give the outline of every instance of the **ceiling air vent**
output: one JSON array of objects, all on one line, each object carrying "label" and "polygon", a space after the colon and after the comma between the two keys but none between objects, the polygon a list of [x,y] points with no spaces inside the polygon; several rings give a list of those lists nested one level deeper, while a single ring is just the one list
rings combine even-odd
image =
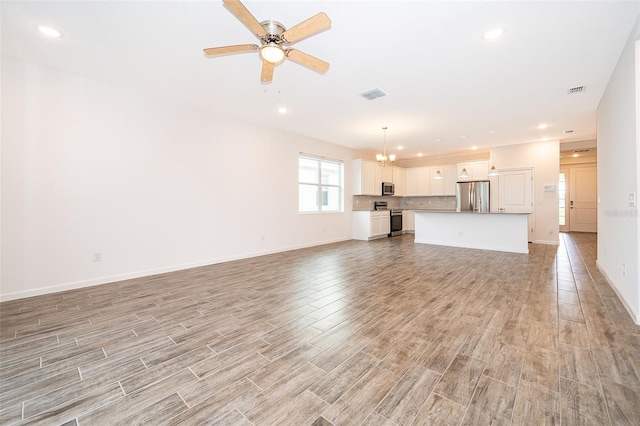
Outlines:
[{"label": "ceiling air vent", "polygon": [[570,134],[574,132],[575,131],[571,129],[569,130],[565,130],[564,133],[566,134]]},{"label": "ceiling air vent", "polygon": [[579,93],[585,91],[585,86],[577,86],[569,89],[568,90],[568,94],[572,94]]},{"label": "ceiling air vent", "polygon": [[369,90],[368,90],[361,93],[359,94],[363,97],[368,100],[373,100],[387,95],[386,94],[385,92],[378,88],[374,88]]}]

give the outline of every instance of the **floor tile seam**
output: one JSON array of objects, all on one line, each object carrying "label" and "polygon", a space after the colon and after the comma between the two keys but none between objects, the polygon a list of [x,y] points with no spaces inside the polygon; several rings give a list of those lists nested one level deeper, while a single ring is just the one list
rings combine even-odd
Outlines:
[{"label": "floor tile seam", "polygon": [[[74,402],[80,402],[86,397],[86,393],[75,397],[68,400],[64,400],[55,406],[49,407],[42,411],[31,414],[28,418],[24,419],[24,412],[27,402],[36,398],[31,398],[22,402],[23,408],[23,420],[28,420],[32,418],[46,416],[48,412],[52,412],[54,414],[61,409],[59,407],[74,405]],[[89,395],[97,390],[104,389],[117,383],[119,388],[122,393],[122,398],[126,398],[126,395],[120,381],[114,381],[103,384],[95,390],[89,390]],[[100,407],[103,407],[110,404],[97,403],[100,405],[93,405],[87,408],[81,413],[73,418],[77,418]],[[116,401],[120,400],[119,397]]]},{"label": "floor tile seam", "polygon": [[[50,380],[56,376],[65,374],[75,370],[77,371],[77,367],[72,367],[60,372],[58,372],[52,376],[45,377],[41,379],[34,382],[28,382],[23,385],[2,393],[0,396],[0,405],[4,405],[9,403],[13,399],[6,397],[11,393],[20,390],[25,387],[30,386],[34,387],[34,385],[38,383],[46,380]],[[64,387],[68,385],[63,385],[47,391],[50,392],[64,388]],[[34,397],[28,397],[28,399],[22,401],[26,401],[36,398]],[[18,402],[20,399],[13,401],[14,402]],[[81,376],[78,377],[81,378]],[[24,389],[21,390],[24,391]]]},{"label": "floor tile seam", "polygon": [[[375,368],[380,368],[379,365],[381,364],[382,360],[370,354],[366,354],[375,358],[376,362],[369,367],[361,376],[341,393],[340,397],[338,397],[334,403],[338,401],[343,395],[348,394],[350,390],[354,388],[359,383]],[[366,418],[374,412],[379,405],[386,397],[397,384],[398,380],[396,381],[381,398],[372,410],[368,413]],[[315,395],[331,406],[334,404],[327,401],[319,395],[309,389],[313,385],[311,384],[304,390],[308,390]],[[386,371],[388,371],[396,377],[399,377],[394,373],[386,368],[382,368]]]}]

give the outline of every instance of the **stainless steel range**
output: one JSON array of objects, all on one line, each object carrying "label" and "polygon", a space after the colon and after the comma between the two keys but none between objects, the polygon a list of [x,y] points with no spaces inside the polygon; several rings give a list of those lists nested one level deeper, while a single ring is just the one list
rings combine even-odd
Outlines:
[{"label": "stainless steel range", "polygon": [[[402,210],[396,210],[392,209],[390,212],[390,232],[388,235],[389,237],[394,236],[401,235],[403,226],[402,223]],[[374,210],[388,210],[388,203],[385,201],[374,201]]]},{"label": "stainless steel range", "polygon": [[390,212],[390,232],[389,236],[401,235],[403,227],[402,220],[402,210],[393,210],[393,208]]}]

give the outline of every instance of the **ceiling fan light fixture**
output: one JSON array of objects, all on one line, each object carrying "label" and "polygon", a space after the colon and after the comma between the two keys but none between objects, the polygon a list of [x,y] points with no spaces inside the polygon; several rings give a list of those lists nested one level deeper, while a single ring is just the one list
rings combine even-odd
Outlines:
[{"label": "ceiling fan light fixture", "polygon": [[284,59],[285,55],[284,50],[280,46],[275,43],[268,43],[270,44],[263,45],[260,49],[260,54],[262,58],[266,61],[271,63],[276,64],[280,62]]}]

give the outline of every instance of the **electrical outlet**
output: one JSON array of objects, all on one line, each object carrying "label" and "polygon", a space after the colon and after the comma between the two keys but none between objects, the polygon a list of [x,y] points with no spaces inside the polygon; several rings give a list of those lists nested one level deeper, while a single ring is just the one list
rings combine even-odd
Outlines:
[{"label": "electrical outlet", "polygon": [[632,193],[630,193],[628,199],[629,206],[636,206],[636,193],[634,192]]},{"label": "electrical outlet", "polygon": [[102,258],[102,254],[101,252],[97,252],[93,254],[93,262],[101,262]]},{"label": "electrical outlet", "polygon": [[261,241],[264,241],[265,240],[265,236],[263,235],[261,235]]},{"label": "electrical outlet", "polygon": [[622,263],[622,275],[625,276],[626,274],[626,264],[624,263]]}]

